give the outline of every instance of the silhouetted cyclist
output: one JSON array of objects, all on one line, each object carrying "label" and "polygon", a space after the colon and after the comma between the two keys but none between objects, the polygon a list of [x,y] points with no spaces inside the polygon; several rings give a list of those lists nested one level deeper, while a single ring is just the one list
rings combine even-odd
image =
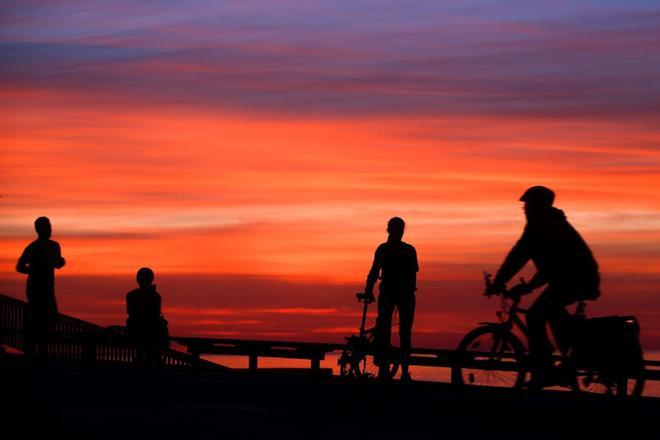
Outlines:
[{"label": "silhouetted cyclist", "polygon": [[169,340],[166,334],[166,322],[161,314],[161,297],[153,283],[154,279],[154,272],[149,268],[144,267],[138,270],[136,277],[139,287],[129,292],[126,296],[126,301],[128,317],[127,322],[127,332],[130,339],[141,350],[138,354],[138,361],[149,360],[144,358],[145,353],[155,348],[163,348],[169,346]]},{"label": "silhouetted cyclist", "polygon": [[375,362],[379,367],[379,378],[383,379],[387,377],[388,365],[388,356],[390,348],[392,317],[395,306],[399,311],[399,331],[401,351],[402,380],[410,380],[409,363],[412,329],[415,307],[416,275],[419,269],[415,247],[402,241],[405,225],[404,221],[397,216],[389,220],[387,228],[388,240],[376,249],[374,260],[366,281],[365,294],[373,297],[373,288],[377,280],[381,279],[379,287],[377,328],[376,339],[377,350]]},{"label": "silhouetted cyclist", "polygon": [[61,254],[60,245],[55,241],[51,240],[52,229],[49,219],[45,217],[38,217],[34,223],[38,238],[27,246],[18,260],[16,270],[21,273],[28,275],[26,286],[26,293],[29,305],[29,311],[27,327],[28,340],[26,346],[29,353],[41,356],[47,355],[45,345],[48,331],[52,329],[56,323],[58,311],[55,297],[54,270],[61,268],[65,265],[65,261]]},{"label": "silhouetted cyclist", "polygon": [[521,196],[520,201],[524,202],[524,210],[527,221],[523,234],[509,253],[497,274],[491,288],[493,292],[501,291],[509,280],[531,259],[535,264],[537,272],[527,285],[525,293],[529,293],[534,289],[547,284],[546,288],[538,297],[529,309],[527,315],[530,363],[532,368],[532,379],[530,386],[537,389],[554,383],[556,376],[553,368],[551,355],[553,350],[547,336],[546,323],[549,322],[556,340],[560,348],[564,349],[566,339],[562,334],[561,322],[565,322],[569,315],[565,307],[580,300],[598,298],[600,279],[597,264],[588,246],[575,229],[570,225],[562,211],[553,207],[555,194],[549,189],[542,186],[535,186],[530,188]]}]

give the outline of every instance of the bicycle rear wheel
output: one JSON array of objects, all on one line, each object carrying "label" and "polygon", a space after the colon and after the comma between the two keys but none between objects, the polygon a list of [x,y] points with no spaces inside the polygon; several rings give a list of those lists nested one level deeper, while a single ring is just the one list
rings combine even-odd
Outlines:
[{"label": "bicycle rear wheel", "polygon": [[642,367],[637,370],[628,372],[617,377],[607,374],[603,374],[597,370],[577,370],[574,385],[575,390],[582,393],[601,394],[622,397],[639,397],[642,393],[644,386],[644,372]]},{"label": "bicycle rear wheel", "polygon": [[640,396],[644,387],[645,377],[643,353],[639,339],[639,323],[635,317],[608,316],[581,320],[577,331],[571,358],[575,372],[574,389],[579,392],[610,395],[615,395],[621,398]]},{"label": "bicycle rear wheel", "polygon": [[470,331],[459,344],[456,354],[457,362],[452,369],[452,383],[459,385],[471,385],[518,389],[522,387],[526,374],[521,365],[520,359],[525,352],[524,346],[517,337],[510,332],[494,326],[483,326]]}]

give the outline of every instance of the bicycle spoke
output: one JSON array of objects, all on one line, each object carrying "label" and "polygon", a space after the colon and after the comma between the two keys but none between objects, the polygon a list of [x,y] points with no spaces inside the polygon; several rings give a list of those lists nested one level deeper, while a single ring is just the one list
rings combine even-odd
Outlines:
[{"label": "bicycle spoke", "polygon": [[[579,391],[582,392],[596,394],[602,394],[610,396],[618,395],[618,389],[621,384],[617,381],[605,379],[594,373],[581,373],[576,382]],[[639,395],[643,386],[643,378],[639,375],[632,377],[626,377],[625,379],[625,394],[621,397]]]},{"label": "bicycle spoke", "polygon": [[[503,367],[516,365],[521,354],[520,350],[506,338],[513,338],[513,335],[496,333],[493,329],[484,327],[478,329],[466,336],[464,352],[463,359],[473,365],[467,368],[457,368],[458,380],[465,384],[472,385],[507,388],[512,388],[520,386],[524,377],[524,372],[517,370],[497,369],[499,365]],[[479,363],[483,363],[483,368],[479,368]]]}]

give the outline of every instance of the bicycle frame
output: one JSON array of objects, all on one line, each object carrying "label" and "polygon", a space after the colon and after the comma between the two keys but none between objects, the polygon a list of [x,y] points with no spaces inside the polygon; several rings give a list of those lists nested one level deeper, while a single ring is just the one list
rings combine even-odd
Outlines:
[{"label": "bicycle frame", "polygon": [[[501,302],[501,310],[496,313],[500,321],[499,323],[483,322],[479,325],[501,326],[504,331],[511,332],[515,325],[525,337],[527,344],[529,336],[527,324],[519,316],[519,314],[526,314],[527,310],[519,306],[522,296],[521,294],[511,295],[511,291],[505,291],[499,295]],[[580,299],[575,312],[571,315],[573,318],[584,317],[585,313],[586,305],[584,301]],[[484,271],[484,278],[487,289],[491,285],[490,274]],[[552,348],[559,348],[563,357],[568,354],[562,349],[560,344],[555,341]],[[520,284],[526,284],[525,280],[521,277]],[[505,313],[509,316],[506,320],[502,319]],[[508,305],[506,299],[510,299],[512,303]]]},{"label": "bicycle frame", "polygon": [[[481,322],[478,324],[483,325],[497,327],[502,327],[502,331],[510,332],[515,325],[527,339],[528,336],[528,329],[526,324],[519,316],[519,314],[525,314],[527,310],[519,307],[521,297],[515,297],[510,299],[513,301],[509,306],[506,302],[506,298],[501,296],[501,310],[496,313],[500,321],[499,323],[489,322]],[[506,320],[502,317],[505,313],[508,316]]]},{"label": "bicycle frame", "polygon": [[[534,367],[528,364],[529,329],[521,315],[528,311],[518,306],[521,299],[530,290],[522,278],[520,284],[510,289],[493,292],[489,273],[483,273],[486,284],[486,296],[500,295],[502,309],[496,313],[500,322],[481,322],[479,326],[467,333],[458,345],[458,364],[452,368],[452,381],[460,385],[504,386],[516,389],[524,386],[525,375]],[[586,303],[580,299],[574,312],[567,311],[568,319],[558,320],[559,326],[570,325],[563,328],[548,341],[553,350],[559,350],[559,355],[553,355],[554,377],[547,381],[548,385],[567,386],[576,391],[592,393],[613,394],[624,397],[641,395],[644,383],[644,372],[641,348],[637,339],[637,352],[626,353],[627,360],[617,360],[613,366],[606,352],[599,352],[595,359],[590,341],[584,339],[584,324]],[[506,358],[511,358],[510,364],[492,365],[491,361],[500,362]],[[636,324],[635,318],[623,317],[626,323]],[[617,362],[628,362],[620,368]],[[493,375],[492,370],[501,370]],[[638,339],[638,334],[630,336]],[[542,388],[546,382],[540,381]],[[514,332],[516,327],[521,332]]]},{"label": "bicycle frame", "polygon": [[[367,357],[372,358],[375,354],[376,347],[374,345],[378,326],[366,328],[366,324],[369,304],[374,301],[372,296],[367,296],[363,293],[358,293],[356,296],[359,302],[363,303],[362,315],[358,334],[354,334],[345,338],[347,344],[338,361],[340,368],[340,374],[344,375],[372,377],[376,372],[366,372],[373,366],[367,366]],[[398,369],[398,363],[391,362],[390,373],[390,378],[393,377]]]},{"label": "bicycle frame", "polygon": [[[359,337],[365,337],[370,334],[374,334],[377,328],[376,326],[368,328],[366,328],[366,321],[368,313],[368,306],[372,301],[368,302],[359,298],[359,302],[363,302],[363,308],[360,326],[359,329]],[[398,325],[397,318],[393,318],[392,323],[392,327]],[[396,317],[397,309],[395,308],[394,316]]]},{"label": "bicycle frame", "polygon": [[373,331],[373,328],[369,330],[365,329],[367,314],[369,302],[365,300],[362,301],[364,303],[362,315],[361,322],[359,330],[359,336],[363,337],[364,336],[366,335],[368,331]]}]

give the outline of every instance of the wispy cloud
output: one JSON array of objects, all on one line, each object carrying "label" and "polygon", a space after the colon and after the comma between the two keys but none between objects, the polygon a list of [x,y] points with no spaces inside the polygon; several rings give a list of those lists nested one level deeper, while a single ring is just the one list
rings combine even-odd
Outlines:
[{"label": "wispy cloud", "polygon": [[7,5],[0,51],[4,67],[0,80],[9,87],[82,93],[98,104],[124,103],[130,105],[152,104],[203,107],[225,110],[320,116],[405,114],[412,115],[511,115],[529,117],[619,119],[658,117],[658,35],[660,11],[650,3],[613,2],[609,7],[577,5],[560,10],[538,4],[531,8],[519,1],[509,5],[504,13],[481,1],[460,9],[429,2],[416,2],[414,9],[395,2],[366,7],[355,2],[311,5],[295,2],[283,13],[265,2],[258,7],[208,2],[155,4],[148,2],[114,5],[104,2],[91,6],[74,2],[54,5],[47,9],[51,14],[35,13],[31,5]]}]

